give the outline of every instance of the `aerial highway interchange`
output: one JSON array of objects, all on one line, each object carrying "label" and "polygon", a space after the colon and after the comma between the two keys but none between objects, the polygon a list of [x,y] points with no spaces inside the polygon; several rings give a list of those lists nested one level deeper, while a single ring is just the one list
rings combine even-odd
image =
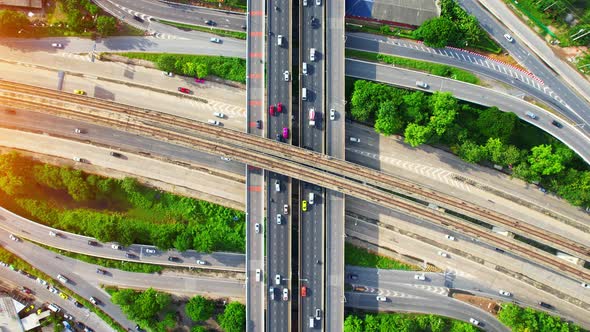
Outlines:
[{"label": "aerial highway interchange", "polygon": [[[590,310],[590,297],[579,284],[590,281],[590,274],[583,266],[563,261],[545,252],[440,212],[438,206],[527,237],[584,261],[590,258],[587,214],[556,201],[548,200],[534,189],[520,188],[475,172],[469,177],[490,182],[510,195],[523,197],[532,204],[526,207],[508,199],[439,179],[434,185],[425,174],[397,174],[397,167],[372,160],[371,155],[384,157],[388,151],[375,135],[357,124],[345,123],[344,75],[413,89],[417,80],[428,81],[432,90],[450,91],[460,99],[513,112],[559,139],[589,162],[588,102],[559,78],[546,76],[548,68],[534,56],[526,68],[532,72],[510,71],[480,61],[465,61],[465,55],[434,51],[365,34],[345,34],[343,5],[315,0],[308,0],[294,7],[292,1],[278,1],[266,7],[261,1],[250,1],[246,19],[239,14],[188,7],[99,0],[99,4],[122,19],[129,10],[144,14],[149,29],[162,29],[162,36],[172,36],[176,32],[151,23],[153,17],[200,24],[209,19],[223,22],[223,28],[248,32],[246,43],[225,38],[223,44],[203,49],[189,43],[209,43],[208,34],[179,32],[180,39],[109,38],[96,43],[98,51],[142,50],[245,57],[248,64],[246,91],[211,82],[209,91],[201,90],[207,105],[193,97],[180,98],[168,91],[179,83],[154,70],[140,70],[130,79],[121,68],[100,61],[85,69],[86,57],[76,56],[64,62],[63,54],[82,53],[91,47],[88,40],[64,39],[65,48],[54,53],[45,41],[10,39],[3,42],[1,100],[20,110],[16,116],[3,114],[6,130],[23,130],[23,140],[3,144],[7,147],[70,159],[57,151],[37,150],[25,136],[43,132],[56,139],[77,141],[70,149],[97,167],[109,167],[133,175],[133,165],[122,167],[119,162],[105,162],[80,150],[83,145],[115,149],[130,155],[148,154],[150,159],[218,170],[202,176],[225,187],[208,194],[228,205],[247,210],[246,255],[186,252],[178,263],[145,253],[144,245],[125,248],[147,263],[244,273],[239,279],[197,281],[165,274],[153,287],[174,292],[196,293],[245,299],[247,331],[342,330],[345,305],[371,311],[383,310],[434,313],[466,321],[476,316],[484,330],[507,331],[493,316],[448,297],[449,288],[467,290],[483,296],[503,299],[492,285],[517,274],[522,292],[510,300],[537,307],[540,299],[553,304],[553,311],[584,326],[590,326],[584,312]],[[412,250],[395,239],[398,235],[423,240],[416,247],[427,245],[448,252],[445,260],[437,249],[415,249],[421,258],[447,271],[442,274],[428,274],[428,287],[423,289],[413,274],[344,267],[344,241],[347,236],[377,248],[386,247],[398,254],[412,256]],[[456,65],[510,85],[508,93],[388,66],[344,58],[345,41],[347,48],[401,55]],[[3,247],[16,247],[21,256],[43,270],[56,269],[22,251],[34,244],[7,241],[9,232],[56,248],[126,261],[117,251],[88,249],[86,238],[68,234],[64,239],[46,238],[47,229],[2,210]],[[82,87],[93,99],[53,91],[59,71],[66,72],[64,92]],[[91,294],[98,284],[95,274],[76,272],[82,282],[80,295]],[[141,288],[151,284],[117,272],[115,285]],[[219,129],[206,125],[212,110],[223,110],[228,114]],[[351,274],[368,290],[365,294],[343,290]],[[521,93],[528,94],[557,112],[558,116],[517,97]],[[434,204],[436,209],[393,197],[392,191]],[[115,305],[104,308],[125,326],[133,327]],[[196,196],[206,184],[188,184],[185,192]],[[528,52],[526,45],[507,44],[509,53]],[[155,174],[152,179],[172,184],[180,178]],[[118,111],[127,113],[127,127],[113,117]],[[162,112],[163,127],[145,109]],[[82,140],[70,128],[91,128]],[[530,121],[525,112],[541,113],[541,120]],[[561,120],[569,119],[561,129],[551,125],[551,120]],[[10,87],[9,81],[35,85],[30,91],[23,85]],[[34,55],[19,62],[19,49]],[[379,303],[374,297],[384,296],[395,300]],[[455,234],[451,243],[442,239],[450,233]],[[489,13],[482,11],[479,15],[493,21]],[[224,101],[229,88],[236,90]],[[449,285],[447,277],[452,274],[455,279]],[[257,136],[250,140],[243,132]],[[153,79],[163,83],[150,86]],[[480,13],[477,6],[468,10]]]}]

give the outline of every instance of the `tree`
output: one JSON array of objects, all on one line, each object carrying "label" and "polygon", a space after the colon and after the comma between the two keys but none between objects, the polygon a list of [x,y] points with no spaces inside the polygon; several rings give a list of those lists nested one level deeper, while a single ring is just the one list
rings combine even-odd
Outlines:
[{"label": "tree", "polygon": [[90,15],[94,16],[98,14],[99,10],[98,6],[90,2],[87,2],[84,7],[90,14]]},{"label": "tree", "polygon": [[447,131],[447,129],[453,125],[455,119],[457,106],[457,99],[447,92],[442,93],[436,92],[431,98],[431,102],[433,110],[433,114],[430,118],[428,125],[432,132],[436,133],[436,135],[441,136]]},{"label": "tree", "polygon": [[207,77],[209,74],[209,66],[205,63],[199,63],[196,68],[196,71],[197,77],[202,78]]},{"label": "tree", "polygon": [[431,136],[432,135],[430,127],[423,126],[413,123],[412,123],[407,126],[405,130],[404,135],[405,136],[404,141],[414,147],[418,146],[422,144],[426,143]]},{"label": "tree", "polygon": [[191,332],[206,332],[207,330],[202,326],[193,326],[190,331]]},{"label": "tree", "polygon": [[391,101],[386,101],[381,103],[378,112],[377,119],[374,126],[376,132],[380,133],[384,135],[390,135],[401,132],[404,127],[404,123],[399,111],[398,107],[395,102]]},{"label": "tree", "polygon": [[506,149],[503,143],[497,138],[489,138],[484,148],[487,156],[493,163],[505,166],[504,159],[504,152]]},{"label": "tree", "polygon": [[466,140],[459,148],[458,155],[464,160],[471,163],[477,163],[487,158],[486,148],[481,146],[470,140]]},{"label": "tree", "polygon": [[24,13],[19,11],[5,10],[0,10],[0,36],[14,36],[18,35],[19,31],[28,27],[30,23],[28,19]]},{"label": "tree", "polygon": [[436,48],[442,48],[456,40],[457,30],[454,22],[445,17],[436,17],[425,21],[418,29],[413,32],[414,36],[415,37],[423,40],[425,45]]},{"label": "tree", "polygon": [[505,150],[503,155],[504,161],[503,165],[515,165],[519,163],[521,161],[522,157],[522,152],[516,146],[512,145],[509,145]]},{"label": "tree", "polygon": [[99,33],[103,36],[107,36],[113,34],[116,30],[116,21],[114,17],[100,15],[97,19],[96,22],[96,28]]},{"label": "tree", "polygon": [[354,315],[351,315],[347,316],[344,322],[344,332],[363,332],[363,323],[362,319]]},{"label": "tree", "polygon": [[75,9],[69,12],[68,11],[67,20],[68,24],[67,22],[69,28],[74,31],[79,32],[81,31],[83,27],[82,24],[83,16],[80,12],[78,8],[75,8]]},{"label": "tree", "polygon": [[89,200],[93,198],[93,193],[90,186],[86,181],[83,176],[82,171],[78,170],[74,170],[67,168],[61,168],[60,173],[64,186],[66,187],[69,194],[75,201],[85,201]]},{"label": "tree", "polygon": [[366,315],[364,321],[364,332],[379,332],[381,324],[379,317],[374,315]]},{"label": "tree", "polygon": [[519,118],[514,113],[501,111],[496,107],[491,107],[481,112],[476,124],[478,130],[486,139],[491,137],[500,139],[504,143],[508,141]]},{"label": "tree", "polygon": [[428,119],[430,114],[429,102],[429,97],[424,93],[420,91],[416,91],[408,94],[403,97],[405,112],[406,121],[422,124]]},{"label": "tree", "polygon": [[9,152],[11,153],[4,154],[0,156],[0,188],[10,196],[15,196],[22,195],[27,192],[27,179],[32,177],[30,170],[33,168],[31,161],[15,152]]},{"label": "tree", "polygon": [[157,62],[156,62],[159,69],[164,71],[171,72],[175,71],[176,67],[176,65],[177,57],[167,54],[163,54],[158,57]]},{"label": "tree", "polygon": [[192,320],[197,322],[206,320],[210,318],[214,312],[215,306],[213,301],[205,298],[205,297],[197,295],[190,299],[185,308],[186,313]]},{"label": "tree", "polygon": [[559,183],[553,186],[558,194],[574,205],[586,207],[590,207],[590,171],[580,171],[573,169],[569,169]]},{"label": "tree", "polygon": [[561,155],[552,153],[552,145],[540,145],[532,148],[531,150],[531,154],[528,158],[530,165],[531,170],[537,173],[537,174],[548,175],[556,174],[562,171],[564,168]]},{"label": "tree", "polygon": [[45,164],[43,165],[34,165],[33,172],[36,182],[41,185],[54,189],[58,190],[66,188],[62,180],[60,172],[60,167],[52,166],[54,165]]},{"label": "tree", "polygon": [[238,302],[232,302],[225,306],[224,312],[218,316],[218,321],[220,325],[225,332],[241,332],[245,330],[246,322],[245,310],[245,306]]}]

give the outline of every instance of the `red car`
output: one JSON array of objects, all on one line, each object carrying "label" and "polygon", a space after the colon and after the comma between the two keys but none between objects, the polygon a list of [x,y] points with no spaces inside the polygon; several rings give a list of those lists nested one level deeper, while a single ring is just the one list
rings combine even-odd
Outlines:
[{"label": "red car", "polygon": [[306,286],[302,286],[301,289],[301,297],[306,297],[307,295],[307,288]]},{"label": "red car", "polygon": [[279,102],[277,105],[277,110],[280,114],[282,111],[283,107],[282,103]]},{"label": "red car", "polygon": [[32,290],[30,290],[30,289],[26,287],[22,287],[22,292],[23,292],[27,294],[32,294]]},{"label": "red car", "polygon": [[205,79],[201,78],[195,78],[195,82],[198,83],[205,83]]},{"label": "red car", "polygon": [[270,115],[273,116],[275,115],[275,107],[274,105],[270,105],[269,108]]},{"label": "red car", "polygon": [[183,87],[178,87],[178,91],[184,93],[188,94],[191,93],[191,90],[187,88]]}]

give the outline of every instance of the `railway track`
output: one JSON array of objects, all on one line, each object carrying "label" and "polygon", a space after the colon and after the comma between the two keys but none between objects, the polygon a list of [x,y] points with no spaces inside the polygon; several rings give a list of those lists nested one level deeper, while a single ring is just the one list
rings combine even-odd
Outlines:
[{"label": "railway track", "polygon": [[[296,151],[306,163],[301,163],[291,160],[289,151],[291,147],[287,145],[244,135],[245,139],[233,137],[228,144],[225,131],[232,135],[239,134],[236,132],[196,123],[186,119],[179,119],[156,112],[136,109],[126,106],[121,106],[114,103],[60,93],[50,90],[41,92],[36,88],[30,88],[30,96],[44,96],[49,99],[42,103],[24,100],[24,92],[21,85],[17,85],[18,89],[0,99],[9,104],[16,104],[28,109],[32,109],[105,125],[140,134],[167,140],[213,154],[226,155],[253,166],[276,171],[285,175],[301,179],[372,202],[409,213],[445,226],[451,226],[467,234],[485,239],[504,249],[519,253],[544,265],[549,266],[576,279],[590,280],[590,274],[583,268],[566,262],[525,244],[515,243],[504,237],[490,232],[486,229],[465,222],[451,216],[436,212],[421,205],[390,194],[378,188],[367,186],[359,181],[326,172],[311,166],[316,161],[309,158],[316,155],[327,162],[331,160],[305,150]],[[282,150],[271,155],[267,151],[278,147]],[[194,136],[194,131],[210,136],[203,138]],[[91,108],[85,108],[75,105],[71,105],[73,101]],[[0,82],[0,88],[7,90],[4,82]],[[104,111],[110,112],[112,117],[105,117]],[[58,105],[60,100],[69,105]],[[546,236],[554,241],[556,237]]]}]

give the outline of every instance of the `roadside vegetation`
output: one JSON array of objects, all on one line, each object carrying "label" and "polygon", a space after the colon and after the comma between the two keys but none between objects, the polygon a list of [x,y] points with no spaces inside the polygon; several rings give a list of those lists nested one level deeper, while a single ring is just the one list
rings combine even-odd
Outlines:
[{"label": "roadside vegetation", "polygon": [[[122,311],[130,319],[137,322],[139,326],[150,332],[163,332],[172,330],[178,327],[178,317],[177,306],[180,301],[173,301],[172,296],[166,293],[156,291],[151,288],[144,291],[108,287],[104,289],[111,295],[111,301],[120,306]],[[197,295],[192,298],[186,303],[184,312],[193,322],[190,332],[202,332],[214,329],[218,331],[218,327],[227,332],[240,332],[245,331],[245,306],[238,302],[231,302],[227,304]]]},{"label": "roadside vegetation", "polygon": [[233,31],[214,28],[181,23],[163,20],[158,20],[158,22],[168,25],[177,27],[184,30],[192,30],[206,32],[225,37],[230,37],[245,40],[247,36],[245,32]]},{"label": "roadside vegetation", "polygon": [[344,324],[344,332],[390,331],[403,332],[475,332],[480,330],[469,323],[435,315],[408,314],[402,313],[380,313],[378,314],[353,314],[346,316]]},{"label": "roadside vegetation", "polygon": [[350,95],[349,113],[356,120],[374,125],[375,131],[386,136],[396,134],[403,135],[405,142],[414,147],[424,144],[429,144],[442,147],[451,151],[467,162],[478,163],[489,166],[496,165],[507,167],[512,176],[540,185],[557,194],[576,206],[590,207],[590,171],[587,164],[565,145],[547,133],[518,119],[515,114],[501,111],[495,107],[485,108],[459,101],[449,93],[438,92],[427,94],[420,91],[411,91],[368,81],[356,80]]},{"label": "roadside vegetation", "polygon": [[48,6],[44,8],[44,15],[28,18],[23,11],[4,10],[0,10],[0,36],[31,38],[36,38],[56,36],[83,36],[90,37],[120,35],[143,35],[144,31],[132,27],[126,24],[121,23],[100,8],[89,0],[58,0],[48,2]]},{"label": "roadside vegetation", "polygon": [[576,332],[583,331],[579,326],[562,320],[560,317],[548,315],[547,313],[530,308],[523,308],[511,303],[504,303],[498,314],[498,320],[508,327],[514,332],[526,332],[530,331],[545,332],[552,332],[556,331],[565,332]]},{"label": "roadside vegetation", "polygon": [[101,242],[115,241],[125,245],[134,243],[155,245],[164,250],[172,248],[182,251],[193,249],[203,252],[222,251],[243,253],[245,249],[245,236],[244,213],[203,201],[171,194],[142,186],[134,178],[116,179],[103,177],[68,168],[39,163],[27,157],[12,152],[0,155],[0,198],[10,210],[22,216],[59,229],[96,238]]},{"label": "roadside vegetation", "polygon": [[13,269],[16,271],[22,271],[29,276],[35,277],[46,281],[61,290],[62,292],[75,299],[82,304],[110,326],[116,331],[121,332],[126,332],[126,330],[117,322],[104,312],[84,298],[75,293],[43,272],[35,268],[15,254],[0,246],[0,260],[8,264]]},{"label": "roadside vegetation", "polygon": [[247,0],[224,0],[223,2],[219,2],[219,0],[168,0],[168,1],[177,3],[186,4],[203,7],[215,8],[225,10],[231,10],[235,11],[236,10],[245,11],[247,8]]},{"label": "roadside vegetation", "polygon": [[415,266],[397,261],[387,257],[379,255],[362,248],[360,248],[349,243],[345,243],[345,264],[355,266],[384,269],[405,270],[419,270],[419,268]]},{"label": "roadside vegetation", "polygon": [[131,52],[118,54],[133,59],[140,59],[153,62],[160,70],[186,76],[204,78],[211,75],[224,79],[241,83],[245,83],[246,75],[246,60],[237,58],[218,56],[194,55],[159,53],[138,53]]},{"label": "roadside vegetation", "polygon": [[394,65],[401,68],[414,69],[432,74],[438,76],[445,77],[473,84],[478,84],[479,80],[477,76],[465,70],[459,69],[451,66],[400,57],[387,55],[376,53],[349,49],[345,49],[345,53],[346,57],[350,57],[358,59]]}]

